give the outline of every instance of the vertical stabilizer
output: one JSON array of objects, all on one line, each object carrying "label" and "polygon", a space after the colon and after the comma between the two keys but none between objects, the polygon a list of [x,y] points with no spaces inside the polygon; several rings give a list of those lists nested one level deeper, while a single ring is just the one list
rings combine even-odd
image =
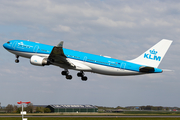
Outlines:
[{"label": "vertical stabilizer", "polygon": [[163,39],[148,50],[138,57],[132,60],[131,60],[127,62],[130,62],[142,65],[148,66],[155,67],[157,68],[162,60],[167,51],[170,46],[172,42],[172,40]]}]

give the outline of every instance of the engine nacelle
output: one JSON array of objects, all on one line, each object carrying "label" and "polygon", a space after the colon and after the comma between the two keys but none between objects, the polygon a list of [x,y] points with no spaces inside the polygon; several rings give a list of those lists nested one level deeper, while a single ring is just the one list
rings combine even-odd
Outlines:
[{"label": "engine nacelle", "polygon": [[47,59],[47,58],[42,57],[34,55],[34,56],[31,57],[30,62],[30,63],[34,65],[39,66],[49,65],[49,63]]}]

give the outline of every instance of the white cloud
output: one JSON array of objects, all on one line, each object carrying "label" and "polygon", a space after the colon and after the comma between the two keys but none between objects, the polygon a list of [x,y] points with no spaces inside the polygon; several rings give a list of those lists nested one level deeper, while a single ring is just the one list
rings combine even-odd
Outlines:
[{"label": "white cloud", "polygon": [[51,29],[54,31],[57,32],[70,32],[71,30],[71,28],[67,26],[59,25]]},{"label": "white cloud", "polygon": [[158,27],[169,27],[173,26],[173,23],[169,22],[165,20],[159,19],[151,19],[151,20],[147,18],[145,18],[141,23],[142,26],[149,26],[153,27],[151,26]]},{"label": "white cloud", "polygon": [[95,23],[97,24],[95,25],[101,25],[109,27],[122,27],[131,28],[135,26],[136,25],[132,22],[120,21],[114,21],[110,19],[102,17],[98,18],[99,19],[92,21]]}]

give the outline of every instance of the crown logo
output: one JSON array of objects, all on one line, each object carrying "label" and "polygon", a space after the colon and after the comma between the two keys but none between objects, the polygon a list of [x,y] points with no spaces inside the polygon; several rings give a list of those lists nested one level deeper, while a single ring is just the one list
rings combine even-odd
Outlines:
[{"label": "crown logo", "polygon": [[150,50],[150,54],[152,54],[156,55],[158,52],[153,49],[154,50]]},{"label": "crown logo", "polygon": [[21,43],[17,43],[20,45],[24,45],[23,42],[19,42]]}]

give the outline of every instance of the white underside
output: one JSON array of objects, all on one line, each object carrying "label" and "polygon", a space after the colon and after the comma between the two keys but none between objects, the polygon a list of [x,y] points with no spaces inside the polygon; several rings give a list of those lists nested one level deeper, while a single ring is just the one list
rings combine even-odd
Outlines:
[{"label": "white underside", "polygon": [[[138,75],[145,74],[143,73],[142,73],[134,71],[126,70],[118,68],[111,67],[95,64],[87,62],[77,60],[68,58],[67,59],[77,67],[73,68],[73,69],[73,70],[82,71],[91,72],[105,75],[120,76]],[[27,58],[31,58],[31,56],[35,55],[48,58],[49,55],[47,54],[30,53],[26,52],[22,52],[10,50],[7,50],[10,52],[16,55]],[[60,67],[63,68],[66,66],[62,65],[55,65]],[[72,69],[72,68],[68,68],[68,69]],[[67,68],[67,65],[66,67]]]},{"label": "white underside", "polygon": [[[78,64],[76,63],[82,64],[88,67],[89,68],[91,69],[84,70],[82,69],[84,71],[96,73],[106,75],[121,76],[134,75],[138,75],[143,74],[139,72],[126,70],[118,68],[111,67],[100,65],[87,62],[76,60],[72,59],[68,59],[74,64]],[[75,68],[74,70],[79,70]]]},{"label": "white underside", "polygon": [[29,58],[31,58],[31,56],[35,55],[43,57],[48,57],[50,55],[48,54],[40,54],[36,53],[22,52],[17,51],[9,50],[8,51],[16,55],[18,55],[22,57]]}]

